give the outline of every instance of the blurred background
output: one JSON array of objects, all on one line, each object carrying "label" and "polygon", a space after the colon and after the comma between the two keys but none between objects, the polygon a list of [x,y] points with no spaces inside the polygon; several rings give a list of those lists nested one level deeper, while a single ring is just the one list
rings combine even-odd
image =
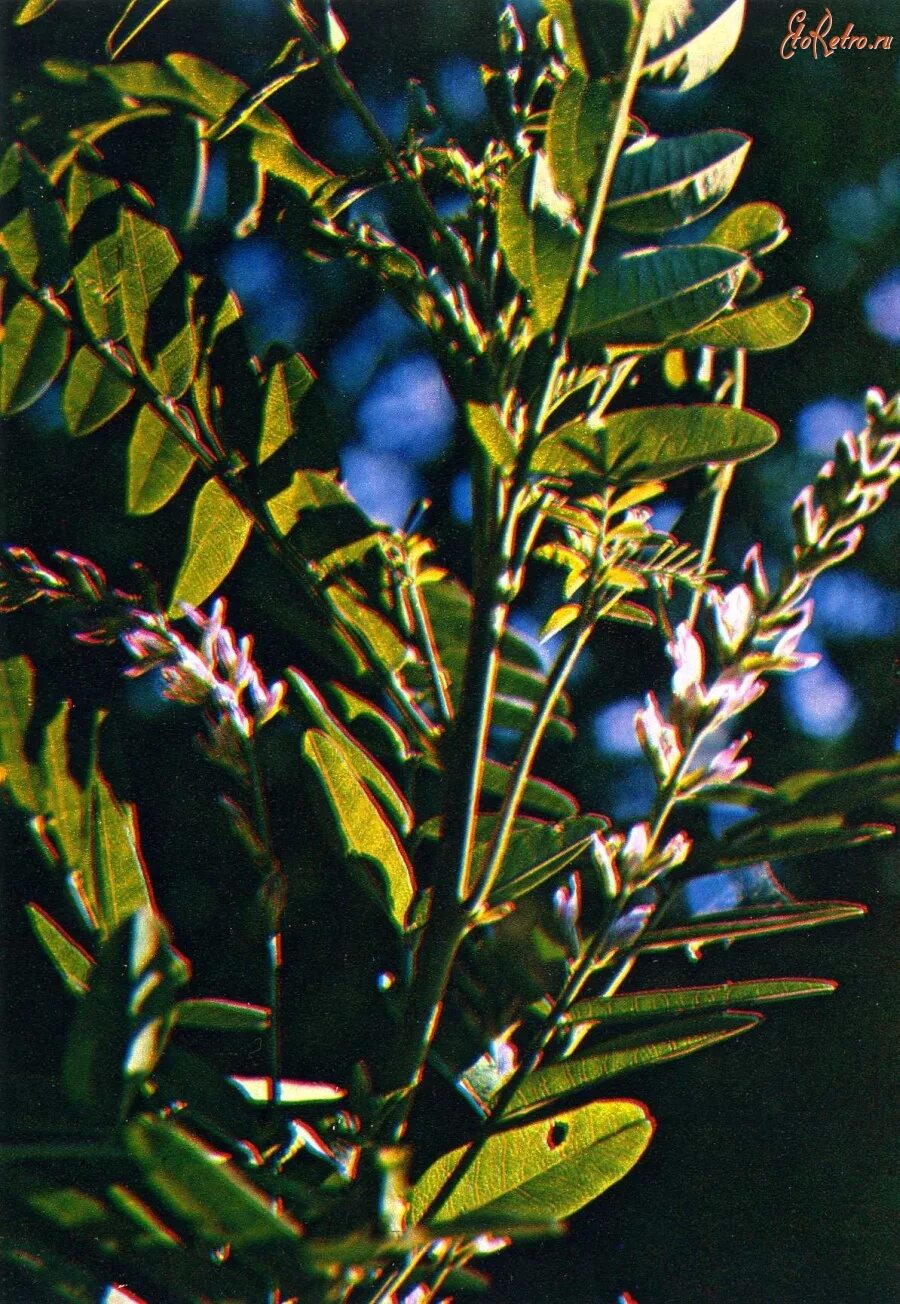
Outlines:
[{"label": "blurred background", "polygon": [[[896,847],[877,846],[777,867],[792,892],[867,902],[865,922],[708,953],[698,970],[681,958],[641,961],[641,986],[785,973],[835,977],[841,988],[831,1000],[779,1007],[756,1035],[626,1082],[623,1089],[647,1102],[659,1122],[656,1143],[631,1177],[574,1220],[570,1240],[509,1251],[490,1262],[497,1304],[613,1304],[620,1297],[643,1304],[858,1304],[896,1301],[900,1269],[897,1247],[897,934],[900,923],[900,861]],[[803,284],[816,307],[812,327],[793,349],[750,359],[748,401],[782,426],[780,447],[738,471],[720,558],[733,569],[758,538],[773,571],[790,550],[789,506],[845,430],[861,428],[867,386],[897,387],[900,316],[900,12],[894,0],[835,0],[832,30],[892,35],[896,49],[779,56],[794,3],[751,0],[741,46],[719,75],[688,94],[644,91],[636,109],[662,135],[723,126],[747,131],[755,142],[731,203],[765,198],[783,207],[794,233],[766,266],[773,290]],[[309,436],[323,460],[338,457],[346,483],[372,517],[398,526],[421,495],[434,503],[427,524],[446,563],[465,574],[471,506],[455,407],[436,363],[401,311],[350,268],[309,263],[274,212],[239,241],[224,158],[214,151],[199,218],[184,251],[198,269],[215,270],[239,294],[256,350],[277,341],[306,353],[321,380]],[[798,768],[840,768],[898,747],[897,507],[878,516],[853,563],[821,580],[807,649],[822,653],[820,666],[771,690],[753,710],[753,778],[770,784]],[[222,860],[212,778],[205,793],[190,760],[191,726],[135,681],[122,685],[118,652],[85,651],[65,640],[50,616],[8,622],[9,645],[33,657],[47,698],[70,695],[83,722],[97,706],[112,704],[122,744],[124,784],[139,801],[147,856],[159,870],[163,908],[190,920],[210,981],[228,975],[202,946],[234,889]],[[81,441],[66,439],[53,389],[34,409],[8,422],[3,445],[4,537],[44,554],[60,546],[92,557],[119,583],[133,559],[149,560],[166,587],[180,562],[191,495],[142,520],[122,516],[127,419]],[[397,139],[407,126],[407,81],[420,79],[462,143],[475,149],[490,127],[478,66],[493,59],[491,0],[336,0],[351,37],[343,61],[385,130]],[[545,763],[587,806],[626,821],[642,817],[653,789],[633,737],[632,715],[651,678],[665,675],[662,658],[626,634],[609,647],[597,640],[572,686],[580,738]],[[21,835],[18,814],[4,810],[7,975],[19,991],[32,982],[28,1011],[11,1003],[9,1024],[31,1096],[51,1093],[61,990],[20,923],[23,900],[53,898],[43,867]],[[249,80],[259,75],[290,33],[276,0],[175,0],[133,45],[127,57],[152,59],[179,48],[201,55]],[[117,4],[64,0],[43,22],[6,34],[2,62],[9,89],[28,89],[48,53],[99,61]],[[296,601],[252,545],[230,588],[234,624],[255,633],[268,672],[298,658]],[[368,163],[370,149],[356,122],[308,75],[272,101],[305,147],[341,171]],[[117,143],[125,167],[153,195],[166,177],[166,145],[144,129]],[[537,630],[553,592],[542,580],[530,589],[521,627]],[[689,481],[662,503],[660,521],[668,527],[689,504]],[[364,215],[373,222],[401,221],[378,190]],[[181,763],[192,776],[191,810],[171,779]],[[517,0],[524,26],[539,15],[536,0]],[[161,787],[151,762],[164,754],[170,781]]]}]

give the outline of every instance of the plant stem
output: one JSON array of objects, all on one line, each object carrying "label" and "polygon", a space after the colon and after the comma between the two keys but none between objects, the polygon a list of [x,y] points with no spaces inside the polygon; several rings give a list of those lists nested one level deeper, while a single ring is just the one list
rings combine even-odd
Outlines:
[{"label": "plant stem", "polygon": [[[712,562],[715,546],[723,514],[725,501],[733,479],[735,466],[732,462],[718,468],[715,474],[715,486],[706,530],[698,564],[700,575],[704,574]],[[738,348],[734,350],[734,374],[731,405],[737,410],[744,406],[746,382],[746,350]],[[703,593],[699,586],[694,592],[688,616],[688,625],[693,631],[699,614]]]},{"label": "plant stem", "polygon": [[408,589],[409,600],[421,649],[427,661],[439,714],[445,725],[453,719],[453,710],[447,691],[445,673],[441,665],[428,612],[421,598],[415,577],[408,573],[409,584]]}]

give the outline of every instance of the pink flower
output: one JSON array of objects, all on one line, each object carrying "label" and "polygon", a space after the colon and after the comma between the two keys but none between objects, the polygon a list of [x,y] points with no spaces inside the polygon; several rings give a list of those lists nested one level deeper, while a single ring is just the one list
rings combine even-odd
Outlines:
[{"label": "pink flower", "polygon": [[645,707],[635,713],[635,732],[640,745],[651,764],[659,780],[664,783],[670,778],[682,755],[682,749],[677,728],[668,724],[663,716],[655,695],[651,692],[647,697]]},{"label": "pink flower", "polygon": [[742,584],[731,589],[727,594],[713,586],[708,593],[708,601],[713,609],[718,647],[724,658],[730,658],[742,644],[750,631],[755,615],[755,606],[752,594],[746,585]]},{"label": "pink flower", "polygon": [[673,641],[667,644],[666,650],[675,668],[672,680],[672,692],[674,697],[690,709],[697,709],[704,704],[703,678],[704,672],[704,652],[702,643],[687,622],[682,622],[675,629]]},{"label": "pink flower", "polygon": [[715,708],[710,727],[718,726],[743,711],[765,692],[767,686],[759,678],[758,671],[741,671],[739,667],[726,670],[717,677],[710,689],[707,700],[709,705]]},{"label": "pink flower", "polygon": [[749,768],[750,758],[744,757],[739,759],[739,754],[751,736],[748,732],[732,742],[713,757],[709,764],[708,769],[710,781],[718,783],[727,783],[739,777]]},{"label": "pink flower", "polygon": [[643,822],[632,827],[619,854],[619,862],[624,876],[627,880],[631,881],[637,878],[644,864],[649,846],[650,827],[648,823]]}]

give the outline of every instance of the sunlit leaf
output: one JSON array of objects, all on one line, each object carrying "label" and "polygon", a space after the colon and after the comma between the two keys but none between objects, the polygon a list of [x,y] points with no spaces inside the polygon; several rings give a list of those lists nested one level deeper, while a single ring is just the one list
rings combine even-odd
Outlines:
[{"label": "sunlit leaf", "polygon": [[798,288],[779,296],[744,307],[727,309],[709,324],[698,327],[681,339],[684,347],[742,348],[751,351],[764,351],[778,349],[794,343],[806,329],[812,319],[813,307]]},{"label": "sunlit leaf", "polygon": [[164,506],[178,492],[195,462],[195,455],[177,436],[169,424],[149,405],[145,405],[138,415],[128,448],[126,500],[128,513],[135,515],[151,514]]},{"label": "sunlit leaf", "polygon": [[755,202],[736,207],[717,223],[706,237],[704,242],[757,257],[772,251],[787,239],[789,232],[784,214],[776,205],[766,202]]},{"label": "sunlit leaf", "polygon": [[585,204],[590,181],[597,169],[602,149],[609,140],[611,99],[607,85],[599,81],[590,81],[580,72],[572,70],[556,93],[551,105],[547,129],[547,146],[548,158],[557,187],[580,208]]},{"label": "sunlit leaf", "polygon": [[760,1016],[743,1013],[722,1013],[695,1020],[689,1019],[654,1027],[649,1030],[580,1050],[570,1057],[534,1070],[516,1091],[504,1113],[504,1117],[515,1118],[556,1104],[571,1095],[593,1089],[597,1091],[605,1080],[622,1073],[641,1069],[693,1053],[750,1030],[760,1024]]},{"label": "sunlit leaf", "polygon": [[331,585],[327,591],[328,600],[344,624],[360,642],[369,659],[375,664],[392,673],[401,669],[408,660],[408,647],[396,629],[388,619],[370,606],[350,588]]},{"label": "sunlit leaf", "polygon": [[141,854],[135,809],[132,805],[118,802],[105,778],[94,768],[88,788],[88,809],[90,856],[90,866],[86,873],[86,884],[95,909],[102,934],[106,937],[138,910],[152,910],[153,902],[148,873]]},{"label": "sunlit leaf", "polygon": [[606,209],[607,222],[618,229],[639,234],[667,231],[685,225],[705,215],[725,199],[737,180],[750,146],[750,138],[737,131],[715,130],[683,137],[660,138],[653,136],[640,137],[619,156]]},{"label": "sunlit leaf", "polygon": [[496,408],[487,404],[468,402],[465,407],[469,427],[474,437],[492,464],[502,471],[509,471],[515,463],[517,450],[515,442]]},{"label": "sunlit leaf", "polygon": [[398,829],[406,835],[412,830],[413,813],[408,802],[391,777],[341,723],[330,710],[309,679],[296,669],[288,668],[287,676],[299,699],[310,724],[321,730],[338,745],[344,757],[377,800],[383,805]]},{"label": "sunlit leaf", "polygon": [[72,239],[75,291],[84,323],[95,341],[120,340],[126,334],[120,294],[121,261],[122,251],[117,229],[120,199],[117,182],[76,163],[70,171],[67,202],[69,220],[73,228]]},{"label": "sunlit leaf", "polygon": [[616,480],[663,480],[704,464],[737,462],[758,455],[774,445],[779,435],[774,423],[752,412],[721,405],[697,404],[689,406],[669,405],[652,408],[628,409],[608,416],[598,430],[581,421],[562,427],[540,443],[532,460],[532,470],[564,476],[595,475]]},{"label": "sunlit leaf", "polygon": [[25,737],[33,711],[35,690],[34,670],[26,657],[13,657],[0,661],[0,776],[17,804],[32,813],[40,810],[40,782],[36,767],[29,762],[25,749]]},{"label": "sunlit leaf", "polygon": [[615,262],[589,278],[579,296],[572,333],[579,347],[594,349],[605,344],[651,346],[690,330],[716,315],[733,300],[748,267],[743,255],[711,245],[661,247],[620,256]]},{"label": "sunlit leaf", "polygon": [[79,869],[87,854],[88,834],[85,817],[85,804],[82,789],[70,773],[67,736],[71,702],[63,703],[46,728],[40,755],[41,811],[47,821],[47,829],[69,870]]},{"label": "sunlit leaf", "polygon": [[58,0],[23,0],[16,12],[13,20],[16,25],[24,25],[40,17],[47,12],[56,4]]},{"label": "sunlit leaf", "polygon": [[[477,1156],[445,1199],[441,1192],[470,1149],[464,1145],[439,1158],[416,1183],[410,1197],[410,1222],[425,1220],[435,1228],[458,1219],[477,1217],[488,1228],[494,1219],[564,1219],[600,1195],[634,1166],[649,1143],[654,1126],[645,1108],[635,1101],[612,1100],[592,1103],[548,1119],[493,1133],[480,1147]],[[436,1200],[435,1212],[428,1212]]]},{"label": "sunlit leaf", "polygon": [[644,62],[644,75],[658,81],[676,83],[679,91],[691,90],[717,71],[733,52],[741,33],[747,0],[677,0],[676,2],[650,5],[651,28],[648,52]]},{"label": "sunlit leaf", "polygon": [[57,317],[45,311],[32,299],[26,296],[19,299],[5,320],[0,349],[0,414],[11,415],[28,407],[43,395],[55,379],[64,365],[68,351],[69,333]]},{"label": "sunlit leaf", "polygon": [[61,207],[53,196],[50,179],[30,152],[20,144],[13,144],[0,161],[0,244],[19,276],[36,288],[50,287],[58,291],[65,286],[72,274],[68,231]]},{"label": "sunlit leaf", "polygon": [[91,433],[105,424],[127,405],[133,393],[133,387],[119,375],[108,361],[85,345],[75,355],[68,369],[60,406],[70,435],[81,436]]},{"label": "sunlit leaf", "polygon": [[251,522],[243,510],[227,493],[218,481],[210,480],[201,489],[194,504],[186,553],[173,590],[170,607],[174,613],[180,614],[180,603],[198,606],[223,583],[237,562],[250,536]]},{"label": "sunlit leaf", "polygon": [[273,1211],[270,1196],[252,1185],[231,1162],[224,1162],[197,1138],[171,1121],[144,1115],[133,1119],[124,1130],[127,1149],[143,1170],[145,1181],[171,1212],[185,1221],[200,1240],[214,1246],[226,1243],[236,1248],[276,1241],[294,1241],[299,1235],[299,1228],[287,1214]]},{"label": "sunlit leaf", "polygon": [[576,1002],[564,1017],[567,1024],[602,1023],[698,1013],[746,1003],[757,1003],[832,993],[838,984],[830,980],[818,979],[761,979],[720,983],[713,985],[633,992],[611,997],[595,997]]},{"label": "sunlit leaf", "polygon": [[25,908],[30,924],[43,948],[56,967],[70,991],[81,996],[87,989],[93,961],[86,951],[66,933],[64,929],[39,906],[30,902]]},{"label": "sunlit leaf", "polygon": [[514,165],[504,182],[500,194],[497,222],[499,242],[510,272],[529,294],[538,330],[543,331],[552,328],[560,311],[577,254],[578,238],[570,217],[568,202],[555,189],[551,173],[544,154],[536,153]]},{"label": "sunlit leaf", "polygon": [[796,819],[766,817],[736,824],[725,832],[715,849],[716,863],[723,865],[739,865],[762,859],[775,859],[809,855],[821,851],[831,851],[893,836],[894,830],[890,824],[850,824],[841,812],[827,814],[807,815]]},{"label": "sunlit leaf", "polygon": [[392,920],[402,929],[415,893],[415,882],[411,864],[395,829],[351,763],[342,745],[320,730],[312,729],[304,733],[303,753],[317,779],[334,815],[334,832],[347,855],[375,865],[379,881],[377,893]]},{"label": "sunlit leaf", "polygon": [[128,0],[122,13],[107,37],[106,46],[110,58],[116,59],[122,52],[167,5],[170,0]]},{"label": "sunlit leaf", "polygon": [[169,232],[164,228],[133,212],[123,210],[121,216],[122,265],[120,287],[126,334],[136,359],[147,377],[164,396],[180,398],[193,378],[197,363],[197,341],[189,300],[189,291],[179,253]]},{"label": "sunlit leaf", "polygon": [[298,354],[273,363],[268,375],[263,412],[263,423],[256,463],[261,464],[276,453],[296,431],[297,413],[301,402],[314,380],[314,374],[304,359]]},{"label": "sunlit leaf", "polygon": [[687,924],[655,928],[645,933],[638,944],[640,950],[664,950],[682,946],[699,946],[715,941],[730,941],[745,937],[762,936],[859,918],[866,914],[865,906],[852,903],[832,901],[819,903],[789,903],[777,909],[764,906],[746,909],[732,913],[703,918]]},{"label": "sunlit leaf", "polygon": [[179,1001],[173,1011],[175,1023],[182,1028],[200,1029],[206,1031],[260,1032],[269,1028],[270,1012],[269,1007],[220,998],[192,998]]},{"label": "sunlit leaf", "polygon": [[[323,1082],[309,1082],[286,1079],[278,1079],[278,1100],[282,1105],[315,1104],[331,1104],[345,1098],[346,1092],[338,1086]],[[233,1075],[230,1079],[253,1103],[270,1103],[273,1095],[272,1079],[258,1076]]]}]

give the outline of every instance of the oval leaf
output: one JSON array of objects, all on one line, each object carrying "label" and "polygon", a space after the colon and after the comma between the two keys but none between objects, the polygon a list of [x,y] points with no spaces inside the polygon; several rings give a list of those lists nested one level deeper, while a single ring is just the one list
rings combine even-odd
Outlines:
[{"label": "oval leaf", "polygon": [[[595,1102],[556,1117],[495,1133],[482,1144],[477,1156],[444,1200],[440,1193],[469,1150],[465,1145],[442,1156],[422,1176],[411,1191],[409,1213],[411,1224],[426,1218],[430,1227],[476,1217],[479,1224],[490,1228],[493,1220],[549,1221],[567,1218],[621,1179],[638,1161],[652,1138],[653,1122],[643,1105],[626,1099]],[[439,1201],[435,1213],[429,1212],[433,1202]]]},{"label": "oval leaf", "polygon": [[745,308],[727,309],[709,324],[697,328],[681,339],[681,346],[688,347],[741,348],[756,352],[779,349],[795,342],[804,332],[812,319],[813,311],[812,304],[796,289]]},{"label": "oval leaf", "polygon": [[586,202],[589,183],[597,168],[601,151],[609,139],[611,100],[608,88],[604,82],[590,80],[581,73],[573,69],[555,95],[550,110],[547,129],[547,146],[549,162],[557,188],[581,208]]},{"label": "oval leaf", "polygon": [[193,508],[186,554],[174,586],[170,607],[174,615],[181,615],[181,602],[198,607],[227,578],[245,547],[252,527],[251,522],[239,505],[233,501],[218,481],[210,480],[201,489]]},{"label": "oval leaf", "polygon": [[175,1006],[174,1017],[178,1026],[209,1031],[260,1032],[267,1030],[270,1023],[270,1011],[268,1007],[219,998],[193,998],[181,1001]]},{"label": "oval leaf", "polygon": [[76,163],[70,170],[67,200],[68,218],[73,229],[72,236],[75,292],[83,320],[94,341],[121,340],[126,332],[120,292],[121,244],[117,234],[119,199],[117,183]]},{"label": "oval leaf", "polygon": [[26,409],[43,395],[55,379],[65,362],[68,349],[69,332],[56,317],[46,312],[32,299],[23,296],[5,319],[3,337],[0,343],[0,414],[9,415]]},{"label": "oval leaf", "polygon": [[137,214],[122,210],[119,236],[122,244],[121,299],[127,338],[141,370],[164,397],[178,398],[185,392],[194,376],[198,357],[197,339],[188,297],[188,284],[174,240],[166,229]]},{"label": "oval leaf", "polygon": [[128,448],[126,501],[128,512],[133,515],[151,514],[164,506],[179,490],[196,460],[193,452],[184,445],[162,417],[148,405],[139,413]]},{"label": "oval leaf", "polygon": [[508,471],[514,466],[517,451],[515,442],[496,408],[488,404],[469,402],[466,406],[466,413],[470,429],[474,437],[492,464],[502,471]]},{"label": "oval leaf", "polygon": [[85,345],[76,353],[68,370],[61,401],[62,412],[70,435],[83,436],[101,427],[127,405],[134,390],[113,368],[106,360]]},{"label": "oval leaf", "polygon": [[727,249],[705,245],[651,249],[625,255],[587,280],[577,302],[573,332],[576,342],[593,349],[606,344],[643,346],[656,345],[695,327],[715,316],[732,301],[749,266],[743,256]]},{"label": "oval leaf", "polygon": [[4,156],[0,168],[0,207],[3,213],[0,243],[19,276],[36,288],[48,286],[60,291],[70,279],[71,271],[68,230],[61,207],[54,198],[50,179],[29,151],[19,144],[13,144]]},{"label": "oval leaf", "polygon": [[717,223],[704,242],[747,254],[754,257],[768,253],[786,240],[790,232],[784,214],[776,205],[766,202],[756,202],[737,207]]},{"label": "oval leaf", "polygon": [[624,151],[618,159],[606,211],[607,222],[620,230],[641,234],[666,231],[680,227],[707,214],[726,198],[738,178],[751,143],[749,136],[737,131],[716,130],[684,137],[660,138],[652,136],[641,137]]},{"label": "oval leaf", "polygon": [[719,69],[735,49],[744,21],[746,0],[690,0],[690,3],[663,3],[649,6],[650,35],[648,52],[644,62],[643,74],[647,79],[677,83],[677,90],[687,91],[700,84]]},{"label": "oval leaf", "polygon": [[545,157],[539,152],[513,166],[501,187],[498,214],[498,238],[509,270],[529,295],[538,331],[552,329],[560,310],[577,255],[578,237],[571,221],[568,202],[557,192]]}]

